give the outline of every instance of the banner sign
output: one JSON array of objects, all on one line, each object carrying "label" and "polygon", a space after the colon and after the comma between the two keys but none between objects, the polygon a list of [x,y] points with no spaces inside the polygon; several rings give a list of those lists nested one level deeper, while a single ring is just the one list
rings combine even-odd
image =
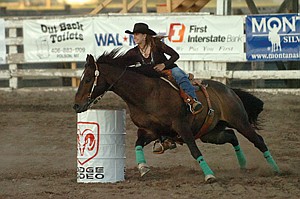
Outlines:
[{"label": "banner sign", "polygon": [[246,16],[246,47],[247,45],[246,56],[247,60],[254,61],[281,61],[296,60],[300,60],[300,18],[299,13],[297,14],[267,15]]},{"label": "banner sign", "polygon": [[0,19],[0,64],[5,64],[6,62],[6,51],[5,36],[5,28],[4,19]]},{"label": "banner sign", "polygon": [[184,60],[203,60],[224,61],[231,60],[240,61],[244,60],[244,40],[243,16],[179,16],[177,17],[169,17],[167,25],[169,33],[168,36],[168,44],[174,47]]},{"label": "banner sign", "polygon": [[227,18],[216,16],[190,16],[147,16],[149,17],[133,16],[108,17],[105,19],[99,17],[94,20],[95,26],[95,41],[97,52],[109,51],[117,47],[124,47],[123,50],[126,50],[134,46],[133,35],[126,34],[125,30],[132,30],[135,23],[142,21],[148,24],[150,28],[160,35],[169,36],[163,41],[176,50],[180,55],[180,60],[220,60],[224,61],[229,60],[245,60],[244,55],[244,51],[243,16],[227,16]]},{"label": "banner sign", "polygon": [[24,20],[23,30],[24,34],[24,54],[26,62],[40,62],[75,61],[84,61],[87,53],[91,53],[94,52],[93,37],[92,33],[93,31],[93,23],[91,19],[79,18],[66,18],[68,19],[46,20]]},{"label": "banner sign", "polygon": [[132,31],[135,23],[141,22],[141,21],[148,24],[150,29],[154,30],[157,34],[162,35],[167,35],[166,28],[166,17],[162,16],[142,16],[144,17],[138,16],[109,16],[105,17],[101,16],[94,19],[94,42],[96,51],[96,55],[101,55],[105,51],[110,51],[116,48],[120,48],[124,52],[136,45],[133,39],[133,35],[125,33],[125,30],[129,30]]}]

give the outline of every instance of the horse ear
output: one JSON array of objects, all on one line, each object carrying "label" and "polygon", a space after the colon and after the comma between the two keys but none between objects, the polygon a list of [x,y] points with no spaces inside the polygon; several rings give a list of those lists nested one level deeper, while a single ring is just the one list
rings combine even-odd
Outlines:
[{"label": "horse ear", "polygon": [[95,62],[94,57],[90,54],[88,54],[86,60],[87,63],[92,64]]}]

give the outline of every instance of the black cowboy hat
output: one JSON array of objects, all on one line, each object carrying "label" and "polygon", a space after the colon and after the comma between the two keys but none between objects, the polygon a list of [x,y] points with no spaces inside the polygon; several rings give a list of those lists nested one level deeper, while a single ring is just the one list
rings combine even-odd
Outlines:
[{"label": "black cowboy hat", "polygon": [[130,30],[126,30],[125,33],[132,34],[137,33],[141,33],[151,35],[156,35],[156,34],[153,30],[149,29],[148,25],[144,23],[136,23],[134,26],[132,33]]}]

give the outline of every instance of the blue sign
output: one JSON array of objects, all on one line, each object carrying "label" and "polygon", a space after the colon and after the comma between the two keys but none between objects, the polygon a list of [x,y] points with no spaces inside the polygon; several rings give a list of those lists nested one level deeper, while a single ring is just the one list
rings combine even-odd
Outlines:
[{"label": "blue sign", "polygon": [[269,15],[262,15],[246,16],[246,56],[247,60],[254,61],[281,61],[300,60],[300,18],[299,13],[295,14]]}]

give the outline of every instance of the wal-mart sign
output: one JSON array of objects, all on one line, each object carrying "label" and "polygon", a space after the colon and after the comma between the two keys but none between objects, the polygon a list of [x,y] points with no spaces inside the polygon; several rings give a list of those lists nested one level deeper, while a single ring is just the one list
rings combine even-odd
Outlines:
[{"label": "wal-mart sign", "polygon": [[300,60],[300,18],[299,13],[297,14],[267,15],[246,16],[246,56],[247,60],[254,61],[281,61],[296,60]]}]

